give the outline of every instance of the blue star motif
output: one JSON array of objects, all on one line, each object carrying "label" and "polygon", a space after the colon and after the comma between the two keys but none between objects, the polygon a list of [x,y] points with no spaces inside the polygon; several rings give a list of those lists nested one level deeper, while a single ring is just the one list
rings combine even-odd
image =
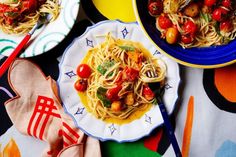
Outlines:
[{"label": "blue star motif", "polygon": [[128,33],[129,33],[126,27],[121,31],[124,39],[125,39]]},{"label": "blue star motif", "polygon": [[111,134],[112,136],[113,134],[116,130],[117,130],[114,125],[115,124],[110,125],[109,127]]},{"label": "blue star motif", "polygon": [[77,76],[76,75],[73,71],[73,70],[65,73],[68,77],[72,78],[73,76]]},{"label": "blue star motif", "polygon": [[93,42],[93,41],[86,38],[86,40],[87,46],[94,47]]},{"label": "blue star motif", "polygon": [[157,49],[153,54],[154,56],[157,55],[161,54]]},{"label": "blue star motif", "polygon": [[165,89],[167,89],[167,90],[174,87],[172,87],[172,86],[167,83],[166,85],[165,83]]},{"label": "blue star motif", "polygon": [[150,123],[148,124],[152,124],[152,120],[151,117],[146,114],[145,115],[145,122]]},{"label": "blue star motif", "polygon": [[84,110],[86,109],[84,107],[82,108],[79,107],[75,114],[75,115],[80,114],[82,115]]}]

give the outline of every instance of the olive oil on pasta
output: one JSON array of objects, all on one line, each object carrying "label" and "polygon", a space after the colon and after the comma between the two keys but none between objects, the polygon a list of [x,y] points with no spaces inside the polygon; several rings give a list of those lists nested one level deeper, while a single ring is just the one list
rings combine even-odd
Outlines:
[{"label": "olive oil on pasta", "polygon": [[[146,112],[150,110],[153,106],[152,104],[148,104],[147,107],[143,108],[140,108],[140,109],[133,112],[128,118],[124,119],[120,120],[122,119],[111,118],[107,118],[102,121],[104,121],[108,123],[113,123],[118,124],[120,125],[129,123],[142,117]],[[89,106],[87,101],[87,97],[86,92],[79,92],[78,94],[80,98],[80,100],[83,104],[87,111],[91,113],[93,115],[92,110]],[[141,43],[134,43],[140,46],[139,47],[143,53],[145,57],[150,58],[148,57],[152,57],[152,55],[146,48],[145,49]],[[92,53],[92,51],[88,51],[85,57],[83,58],[82,63],[86,63],[90,57]],[[131,43],[133,43],[132,41]]]}]

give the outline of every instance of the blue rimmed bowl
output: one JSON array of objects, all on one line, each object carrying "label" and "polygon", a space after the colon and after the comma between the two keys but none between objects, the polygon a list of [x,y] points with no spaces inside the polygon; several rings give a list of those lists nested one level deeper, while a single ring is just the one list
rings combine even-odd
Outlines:
[{"label": "blue rimmed bowl", "polygon": [[145,34],[156,46],[159,51],[164,54],[173,59],[179,63],[187,66],[201,68],[213,68],[222,67],[233,63],[236,62],[236,40],[231,41],[229,44],[220,46],[214,46],[202,48],[193,48],[183,49],[181,46],[177,45],[171,45],[169,44],[164,40],[160,38],[160,33],[156,28],[155,23],[155,19],[149,15],[147,5],[148,7],[148,0],[133,0],[133,5],[135,13],[136,18],[140,26]]}]

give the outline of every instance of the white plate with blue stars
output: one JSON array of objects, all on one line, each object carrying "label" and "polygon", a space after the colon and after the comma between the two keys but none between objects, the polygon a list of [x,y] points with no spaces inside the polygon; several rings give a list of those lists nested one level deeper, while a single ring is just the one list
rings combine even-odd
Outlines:
[{"label": "white plate with blue stars", "polygon": [[124,23],[116,20],[112,21],[108,20],[107,21],[103,21],[92,26],[87,29],[84,34],[74,40],[70,46],[65,51],[59,66],[60,70],[59,78],[57,82],[59,87],[59,93],[66,113],[68,113],[73,119],[77,127],[78,127],[88,135],[97,138],[102,141],[111,140],[119,142],[130,142],[135,141],[145,136],[148,136],[154,129],[162,124],[163,120],[158,106],[154,105],[144,114],[140,118],[124,124],[109,123],[97,118],[89,112],[86,109],[80,99],[77,92],[74,88],[74,84],[78,78],[76,74],[76,68],[85,56],[87,51],[105,40],[105,38],[97,38],[97,36],[101,36],[110,32],[114,38],[124,39],[142,43],[144,47],[150,51],[155,57],[160,58],[167,64],[167,71],[165,87],[165,93],[163,97],[163,100],[166,106],[168,113],[171,114],[174,110],[176,102],[178,98],[178,91],[180,80],[178,64],[165,56],[159,53],[156,48],[142,32],[137,23]]}]

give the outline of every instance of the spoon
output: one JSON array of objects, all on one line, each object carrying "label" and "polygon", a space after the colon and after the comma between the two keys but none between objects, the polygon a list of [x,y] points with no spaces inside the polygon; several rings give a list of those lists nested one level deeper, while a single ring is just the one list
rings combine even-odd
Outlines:
[{"label": "spoon", "polygon": [[27,44],[31,37],[38,28],[45,24],[49,23],[49,21],[50,21],[52,17],[51,14],[45,14],[42,16],[40,16],[39,20],[37,22],[34,26],[27,34],[18,45],[14,50],[4,62],[0,67],[0,77],[2,77],[2,76],[6,71],[10,65],[21,52],[24,48],[26,44]]}]

